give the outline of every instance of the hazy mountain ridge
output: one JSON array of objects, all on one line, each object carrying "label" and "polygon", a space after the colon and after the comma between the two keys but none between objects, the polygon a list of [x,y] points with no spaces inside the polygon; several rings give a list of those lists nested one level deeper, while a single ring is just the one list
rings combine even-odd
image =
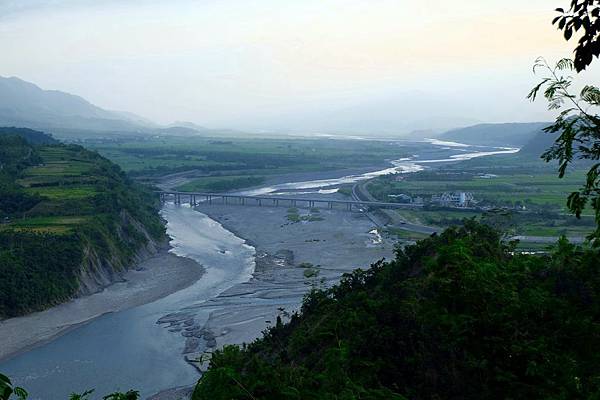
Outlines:
[{"label": "hazy mountain ridge", "polygon": [[[70,140],[101,135],[161,135],[184,136],[207,135],[246,135],[242,131],[227,129],[211,129],[192,122],[179,121],[166,125],[160,125],[130,112],[106,110],[93,104],[82,97],[58,90],[45,90],[34,84],[15,77],[0,77],[0,126],[17,126],[53,132]],[[366,136],[381,134],[413,138],[432,137],[445,128],[462,125],[467,127],[447,131],[438,136],[439,139],[481,145],[521,147],[534,137],[547,123],[519,123],[467,125],[476,121],[448,115],[422,116],[423,104],[404,105],[406,99],[390,98],[341,109],[315,112],[312,118],[296,117],[297,121],[290,117],[286,126],[273,130],[271,134],[291,133],[303,126],[310,125],[309,131],[345,134],[360,134]],[[368,110],[368,118],[362,117],[358,110]],[[439,100],[435,104],[442,108]]]},{"label": "hazy mountain ridge", "polygon": [[538,122],[531,123],[512,123],[490,124],[481,124],[453,130],[444,133],[438,137],[439,139],[453,141],[470,144],[499,146],[518,147],[524,146],[530,141],[545,127],[550,123]]},{"label": "hazy mountain ridge", "polygon": [[108,130],[138,130],[147,126],[149,121],[130,113],[110,111],[98,107],[81,97],[57,90],[44,90],[34,84],[15,77],[5,78],[0,76],[0,125],[10,126],[8,125],[21,126],[37,129],[47,129],[66,128],[103,131]]},{"label": "hazy mountain ridge", "polygon": [[521,149],[520,153],[526,155],[534,155],[538,156],[538,157],[552,146],[558,135],[545,132],[540,130],[540,131],[536,133],[530,141]]},{"label": "hazy mountain ridge", "polygon": [[15,77],[6,78],[0,76],[0,126],[10,126],[32,128],[54,133],[58,136],[72,140],[96,136],[166,135],[179,136],[191,136],[205,134],[211,134],[215,135],[224,134],[230,135],[237,132],[224,129],[209,129],[191,122],[177,122],[164,126],[130,112],[106,110],[93,104],[82,97],[58,90],[45,90],[34,84]]},{"label": "hazy mountain ridge", "polygon": [[[442,132],[456,127],[471,125],[482,121],[464,115],[461,109],[448,110],[448,106],[453,101],[449,98],[437,98],[426,92],[405,91],[389,95],[381,95],[373,97],[357,98],[348,99],[346,106],[314,106],[281,114],[273,120],[272,126],[276,129],[292,133],[305,132],[315,132],[329,134],[348,134],[366,136],[405,136],[417,131],[425,131]],[[257,127],[265,128],[259,120]]]}]

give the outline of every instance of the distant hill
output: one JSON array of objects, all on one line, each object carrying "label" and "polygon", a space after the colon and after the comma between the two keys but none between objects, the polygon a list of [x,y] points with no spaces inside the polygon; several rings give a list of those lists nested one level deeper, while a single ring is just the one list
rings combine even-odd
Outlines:
[{"label": "distant hill", "polygon": [[8,78],[0,77],[0,125],[9,126],[21,126],[36,129],[48,130],[73,129],[100,131],[136,131],[150,126],[150,122],[132,114],[105,110],[92,104],[81,97],[55,90],[44,90],[34,84],[27,82],[15,77]]},{"label": "distant hill", "polygon": [[26,128],[6,127],[0,127],[0,135],[9,136],[18,136],[24,139],[31,144],[55,144],[60,143],[50,135],[41,132]]},{"label": "distant hill", "polygon": [[185,127],[181,126],[169,126],[171,127],[155,129],[157,130],[153,131],[157,134],[165,135],[180,136],[195,136],[206,132],[204,131],[200,131],[194,128]]},{"label": "distant hill", "polygon": [[192,129],[200,132],[210,130],[207,128],[199,125],[193,122],[185,121],[176,121],[173,123],[168,125],[167,128],[178,127],[182,127]]},{"label": "distant hill", "polygon": [[542,131],[539,131],[525,144],[519,153],[525,156],[534,156],[539,157],[548,149],[552,146],[554,142],[557,137],[557,134],[553,134]]},{"label": "distant hill", "polygon": [[549,123],[538,122],[534,123],[516,123],[494,124],[481,124],[449,131],[439,136],[439,139],[477,145],[506,146],[511,147],[520,147],[525,145],[539,133],[541,129],[549,125]]}]

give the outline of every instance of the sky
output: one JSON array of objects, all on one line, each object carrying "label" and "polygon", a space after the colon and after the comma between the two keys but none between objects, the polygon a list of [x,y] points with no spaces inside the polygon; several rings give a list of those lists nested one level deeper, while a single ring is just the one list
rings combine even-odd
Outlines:
[{"label": "sky", "polygon": [[[565,0],[187,0],[0,0],[0,76],[16,76],[45,88],[61,90],[79,95],[106,109],[129,111],[163,124],[187,120],[206,127],[264,131],[324,132],[331,131],[394,132],[400,134],[423,129],[441,129],[481,122],[539,121],[552,119],[542,103],[530,104],[524,97],[537,80],[531,68],[538,55],[554,61],[571,55],[573,43],[567,45],[551,23],[554,8],[567,5]],[[598,80],[598,68],[587,72],[581,79]]]}]

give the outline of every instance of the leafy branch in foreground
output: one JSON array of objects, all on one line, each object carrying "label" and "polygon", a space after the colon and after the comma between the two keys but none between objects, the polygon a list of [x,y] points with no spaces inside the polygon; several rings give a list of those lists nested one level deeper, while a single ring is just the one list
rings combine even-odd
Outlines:
[{"label": "leafy branch in foreground", "polygon": [[8,377],[0,373],[0,400],[8,400],[13,394],[20,400],[24,400],[28,397],[28,393],[23,388],[19,387],[13,387],[12,383]]},{"label": "leafy branch in foreground", "polygon": [[583,34],[581,35],[575,50],[575,57],[573,65],[577,72],[585,70],[592,62],[594,57],[600,56],[600,43],[598,39],[600,35],[600,0],[572,0],[568,9],[558,8],[556,10],[560,15],[554,18],[553,25],[558,25],[558,29],[563,31],[564,38],[568,41],[572,38],[574,34],[582,30]]},{"label": "leafy branch in foreground", "polygon": [[[7,400],[14,399],[23,400],[27,400],[29,395],[27,391],[20,387],[15,387],[7,376],[0,373],[0,400]],[[117,392],[107,395],[102,398],[104,400],[139,400],[139,391],[130,390],[124,393]],[[90,400],[90,397],[94,392],[93,388],[82,393],[73,393],[69,396],[69,400]]]},{"label": "leafy branch in foreground", "polygon": [[562,59],[552,68],[544,58],[538,58],[534,66],[534,73],[542,70],[545,74],[541,82],[530,91],[528,98],[534,102],[541,91],[546,99],[550,110],[562,110],[551,126],[544,129],[547,133],[560,134],[552,146],[541,157],[547,162],[558,159],[559,165],[559,177],[563,178],[567,172],[567,168],[576,159],[596,161],[588,170],[585,184],[577,191],[570,194],[567,203],[569,210],[579,218],[585,208],[589,203],[595,215],[596,229],[589,237],[595,246],[600,246],[600,161],[600,127],[600,117],[596,112],[600,104],[600,89],[595,86],[588,85],[583,88],[578,95],[573,94],[572,88],[573,78],[566,74],[576,69],[573,61],[569,59]]}]

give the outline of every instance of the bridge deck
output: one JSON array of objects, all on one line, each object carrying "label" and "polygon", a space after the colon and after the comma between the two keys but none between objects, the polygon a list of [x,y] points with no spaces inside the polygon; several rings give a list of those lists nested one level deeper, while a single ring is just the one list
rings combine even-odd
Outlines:
[{"label": "bridge deck", "polygon": [[227,199],[237,199],[263,201],[272,201],[276,202],[281,201],[286,201],[291,203],[300,202],[305,202],[314,204],[318,203],[335,204],[341,204],[351,206],[363,206],[385,208],[421,208],[423,204],[403,203],[375,202],[371,201],[345,200],[318,198],[302,198],[275,196],[256,196],[229,194],[217,193],[193,192],[164,191],[159,191],[159,195],[172,195],[178,197],[190,197],[190,200],[193,196],[204,197],[210,199],[220,198]]}]

